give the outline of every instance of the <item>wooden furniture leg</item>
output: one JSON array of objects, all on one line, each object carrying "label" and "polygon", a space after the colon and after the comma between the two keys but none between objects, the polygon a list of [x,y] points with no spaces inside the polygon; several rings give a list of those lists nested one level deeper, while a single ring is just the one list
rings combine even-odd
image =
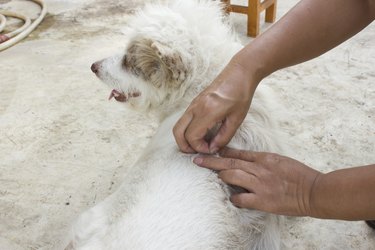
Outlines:
[{"label": "wooden furniture leg", "polygon": [[247,13],[248,17],[247,30],[247,35],[252,37],[256,37],[259,33],[260,15],[260,0],[248,0],[248,4]]},{"label": "wooden furniture leg", "polygon": [[232,5],[229,0],[220,0],[227,5],[226,10],[227,13],[232,12],[244,14],[248,15],[247,26],[247,35],[252,37],[256,37],[259,33],[260,17],[260,13],[265,10],[265,21],[271,23],[275,22],[276,14],[277,0],[248,0],[248,6]]},{"label": "wooden furniture leg", "polygon": [[269,23],[273,23],[275,21],[276,17],[276,10],[277,4],[275,0],[274,3],[268,7],[265,11],[265,21]]}]

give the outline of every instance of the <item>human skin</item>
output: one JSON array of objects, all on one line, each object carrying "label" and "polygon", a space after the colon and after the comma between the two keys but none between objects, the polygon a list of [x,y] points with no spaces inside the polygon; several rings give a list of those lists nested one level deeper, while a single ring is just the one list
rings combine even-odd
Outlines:
[{"label": "human skin", "polygon": [[293,216],[307,216],[328,219],[357,220],[375,220],[375,201],[374,197],[375,183],[375,165],[371,165],[353,168],[341,169],[325,174],[315,170],[293,159],[276,154],[238,150],[226,148],[218,152],[222,158],[211,156],[198,156],[193,161],[200,166],[219,171],[219,177],[226,183],[244,188],[248,192],[232,195],[231,200],[236,206],[244,208],[251,208],[277,214]]},{"label": "human skin", "polygon": [[[229,63],[213,82],[201,93],[196,97],[176,124],[173,131],[177,143],[181,151],[188,153],[213,153],[224,147],[231,139],[247,114],[254,93],[259,83],[267,76],[280,69],[310,60],[330,50],[357,33],[369,24],[375,19],[375,0],[304,0],[299,3],[274,25],[235,55]],[[264,199],[263,206],[259,203],[253,203],[249,194],[241,198],[240,206],[258,209],[279,214],[283,214],[352,220],[363,219],[375,219],[374,195],[367,190],[375,190],[375,165],[340,170],[324,175],[295,160],[281,156],[277,156],[280,161],[257,161],[258,166],[269,166],[270,175],[267,183],[270,189],[282,197],[289,197],[289,200],[277,199],[278,203],[274,204],[267,198],[266,194],[258,194],[259,199]],[[222,124],[216,136],[209,143],[204,140],[205,134],[218,123]],[[238,162],[247,161],[234,155],[228,156],[224,154],[222,159],[215,160],[215,164],[220,165],[228,160]],[[277,185],[289,185],[299,187],[293,195]],[[262,153],[265,160],[276,155],[268,153]],[[301,208],[301,201],[298,195],[302,196],[306,208]],[[234,179],[244,178],[237,171]],[[283,165],[286,172],[282,175],[279,171]],[[244,197],[250,198],[247,202],[243,202]],[[214,165],[205,166],[215,169]],[[275,182],[279,178],[281,182]],[[293,178],[287,176],[292,174]]]}]

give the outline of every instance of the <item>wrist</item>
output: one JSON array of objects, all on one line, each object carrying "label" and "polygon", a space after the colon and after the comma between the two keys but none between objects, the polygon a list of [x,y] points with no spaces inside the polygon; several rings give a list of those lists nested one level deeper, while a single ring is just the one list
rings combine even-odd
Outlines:
[{"label": "wrist", "polygon": [[263,78],[258,70],[258,68],[256,64],[252,62],[247,62],[246,58],[244,60],[244,55],[240,52],[239,51],[232,59],[229,64],[231,67],[236,68],[238,72],[243,75],[246,80],[245,85],[246,85],[246,89],[252,99],[252,97],[257,87]]},{"label": "wrist", "polygon": [[375,187],[374,176],[375,178],[375,165],[370,165],[367,166],[340,169],[325,174],[321,174],[316,180],[311,190],[310,201],[310,212],[309,216],[324,219],[360,220],[366,220],[375,218],[375,203],[371,202],[373,197],[373,191]]},{"label": "wrist", "polygon": [[308,199],[306,214],[308,216],[317,218],[321,218],[318,202],[319,192],[319,188],[320,184],[325,177],[325,174],[319,172],[315,177],[312,182],[311,186],[308,191]]},{"label": "wrist", "polygon": [[256,39],[246,46],[235,55],[232,60],[233,60],[246,69],[249,75],[252,79],[258,83],[266,77],[275,71],[273,63],[274,63],[274,59],[270,53],[267,47],[263,46],[262,40]]}]

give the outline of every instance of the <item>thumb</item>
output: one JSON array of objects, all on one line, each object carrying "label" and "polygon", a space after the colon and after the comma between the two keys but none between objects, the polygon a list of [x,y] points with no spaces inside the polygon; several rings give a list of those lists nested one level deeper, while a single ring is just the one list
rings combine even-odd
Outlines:
[{"label": "thumb", "polygon": [[240,124],[236,125],[238,124],[233,123],[228,119],[226,119],[221,125],[217,133],[210,143],[210,151],[211,153],[215,153],[220,149],[227,145],[230,141],[236,132],[236,131]]}]

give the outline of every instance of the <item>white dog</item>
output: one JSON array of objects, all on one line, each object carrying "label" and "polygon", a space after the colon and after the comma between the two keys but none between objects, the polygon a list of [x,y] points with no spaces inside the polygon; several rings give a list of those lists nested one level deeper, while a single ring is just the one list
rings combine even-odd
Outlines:
[{"label": "white dog", "polygon": [[[74,227],[68,248],[93,250],[98,249],[123,249],[140,250],[159,249],[163,250],[176,249],[267,249],[280,249],[279,217],[254,210],[242,209],[233,206],[229,198],[234,189],[223,183],[213,171],[199,167],[192,163],[192,156],[180,152],[174,140],[172,129],[175,123],[192,99],[209,84],[242,46],[236,41],[228,25],[224,24],[222,9],[219,3],[211,0],[182,0],[163,5],[149,5],[135,15],[130,23],[131,36],[127,36],[126,53],[94,63],[91,68],[99,78],[113,89],[110,96],[137,110],[144,112],[152,111],[158,113],[161,121],[160,127],[142,155],[131,169],[118,190],[102,202],[81,215]],[[273,126],[266,116],[265,98],[258,89],[249,114],[228,146],[236,148],[258,151],[271,151],[281,153],[281,148],[273,131]]]}]

